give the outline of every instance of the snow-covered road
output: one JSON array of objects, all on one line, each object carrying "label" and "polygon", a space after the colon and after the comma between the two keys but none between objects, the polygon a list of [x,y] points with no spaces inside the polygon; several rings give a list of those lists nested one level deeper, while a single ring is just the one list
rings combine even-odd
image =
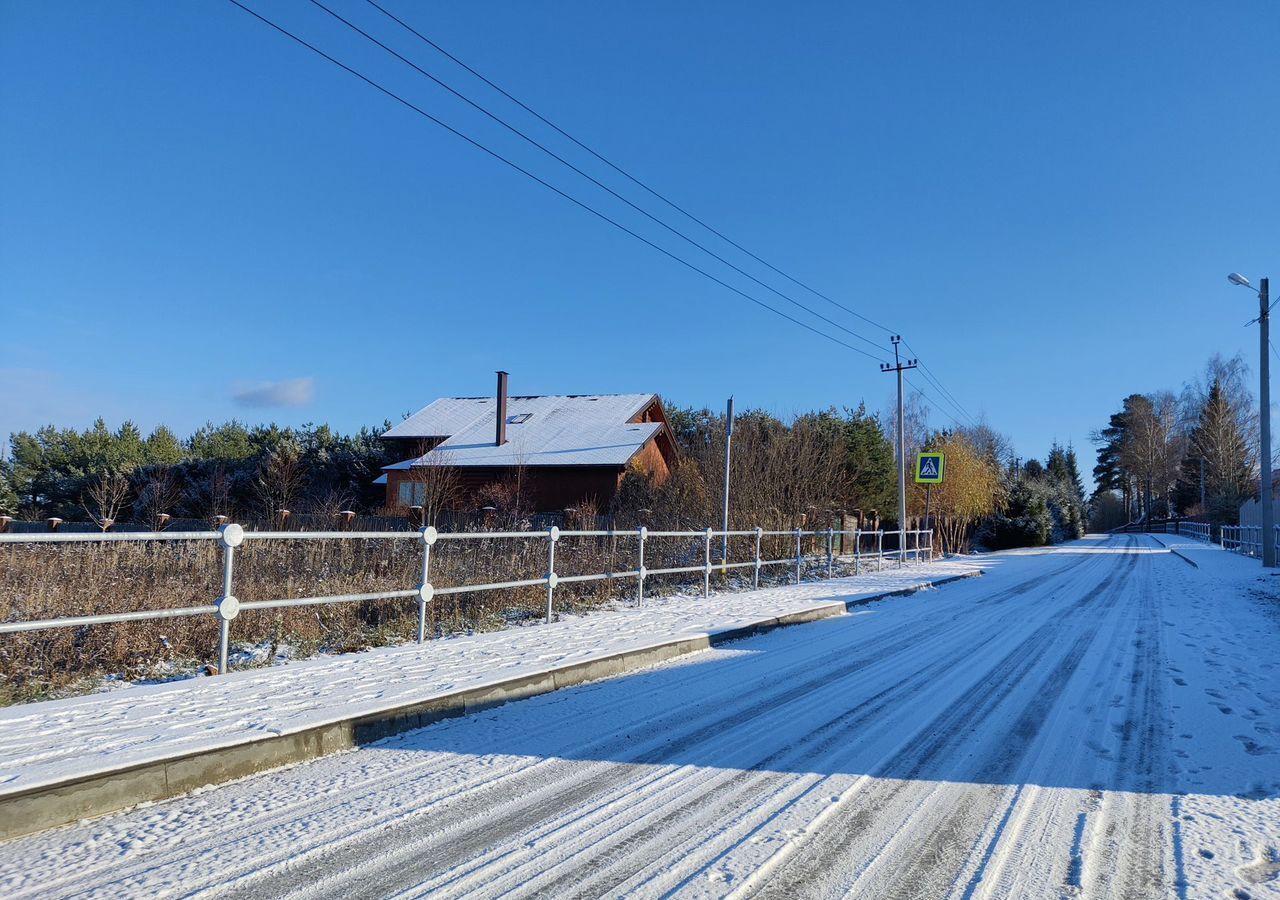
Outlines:
[{"label": "snow-covered road", "polygon": [[633,674],[549,694],[170,802],[0,845],[0,894],[7,897],[204,895],[222,897],[476,895],[604,896],[1129,897],[1280,897],[1280,589],[1250,560],[1191,545],[1196,569],[1150,537],[1093,538],[1048,552],[1004,554],[984,561],[987,576],[711,650]]}]

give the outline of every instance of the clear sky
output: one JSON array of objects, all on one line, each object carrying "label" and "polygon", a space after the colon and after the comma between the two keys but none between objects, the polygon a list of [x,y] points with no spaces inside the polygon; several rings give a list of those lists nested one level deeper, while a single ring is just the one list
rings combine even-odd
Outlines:
[{"label": "clear sky", "polygon": [[[1082,447],[1127,392],[1179,386],[1214,352],[1244,352],[1256,366],[1255,300],[1225,281],[1227,271],[1280,275],[1280,3],[1258,2],[880,3],[422,3],[382,0],[388,8],[564,128],[773,264],[900,332],[967,409],[1011,435],[1021,455],[1043,456],[1054,439]],[[892,380],[864,358],[760,310],[515,173],[223,1],[2,2],[0,29],[0,431],[131,418],[146,428],[163,421],[184,433],[208,419],[327,421],[344,430],[392,419],[441,395],[490,392],[495,368],[511,371],[513,393],[657,391],[675,404],[760,406],[781,414],[830,405],[888,406]],[[305,0],[244,0],[250,5],[648,237],[781,308],[782,301],[674,238],[466,107]],[[324,0],[430,70],[509,117],[623,192],[625,183],[358,0]],[[734,254],[755,275],[877,342],[887,336]],[[736,252],[637,191],[632,197],[727,256]]]}]

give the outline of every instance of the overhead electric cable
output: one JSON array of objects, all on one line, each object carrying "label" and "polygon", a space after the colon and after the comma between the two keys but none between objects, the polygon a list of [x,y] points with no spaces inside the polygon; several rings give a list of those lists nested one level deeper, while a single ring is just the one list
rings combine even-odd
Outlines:
[{"label": "overhead electric cable", "polygon": [[[540,113],[374,0],[365,0],[370,6],[566,139],[631,182],[757,262],[796,285],[851,315],[891,334],[895,331],[836,300],[771,263],[740,244],[606,157]],[[878,345],[816,313],[791,298],[752,276],[630,201],[470,99],[435,76],[430,74],[327,8],[317,0],[310,0],[315,4],[474,107],[497,121],[620,200],[755,282],[833,325],[874,346]],[[979,421],[969,413],[935,373],[922,363],[927,378],[953,407],[975,426]],[[918,359],[918,355],[904,340],[904,344]]]},{"label": "overhead electric cable", "polygon": [[[337,59],[304,39],[237,0],[226,0],[230,3],[287,37],[437,125],[572,203],[675,261],[755,304],[818,335],[866,357],[880,361],[879,357],[847,343],[784,312],[732,285],[661,246],[547,181],[435,116],[361,72]],[[856,334],[862,340],[868,340]]]},{"label": "overhead electric cable", "polygon": [[[963,417],[968,420],[969,424],[975,427],[979,426],[980,422],[966,410],[963,406],[923,362],[918,361],[921,372],[929,383],[937,389],[942,399],[946,402]],[[915,352],[904,339],[903,343],[915,356]]]},{"label": "overhead electric cable", "polygon": [[912,383],[909,377],[903,377],[907,384],[920,395],[934,404],[938,408],[940,412],[961,428],[965,428],[969,427],[966,423],[958,419],[942,406],[929,394],[913,382]]},{"label": "overhead electric cable", "polygon": [[829,318],[756,277],[625,197],[493,112],[395,50],[318,0],[309,0],[312,4],[369,41],[396,58],[487,117],[658,225],[760,286],[822,321],[854,338],[879,349],[879,344]]},{"label": "overhead electric cable", "polygon": [[[924,363],[920,363],[920,367],[932,383],[951,401],[952,405],[974,424],[978,424],[978,420],[970,414],[954,395],[942,384],[940,379]],[[903,344],[918,360],[918,355],[904,338]]]},{"label": "overhead electric cable", "polygon": [[896,333],[892,329],[837,301],[765,260],[726,235],[589,146],[538,112],[403,20],[373,0],[365,0],[374,8],[431,47],[571,142],[630,181],[725,242],[787,280],[842,310],[890,334]]}]

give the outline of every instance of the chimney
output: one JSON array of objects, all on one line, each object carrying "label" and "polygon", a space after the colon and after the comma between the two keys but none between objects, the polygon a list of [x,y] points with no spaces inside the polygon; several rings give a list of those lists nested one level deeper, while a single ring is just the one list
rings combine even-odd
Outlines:
[{"label": "chimney", "polygon": [[497,371],[497,401],[496,424],[496,437],[495,442],[496,446],[503,446],[507,441],[506,433],[508,390],[508,373],[504,371]]}]

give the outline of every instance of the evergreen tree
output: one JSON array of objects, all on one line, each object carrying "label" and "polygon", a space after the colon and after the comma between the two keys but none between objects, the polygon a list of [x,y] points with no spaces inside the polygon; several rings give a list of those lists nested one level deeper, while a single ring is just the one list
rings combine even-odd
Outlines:
[{"label": "evergreen tree", "polygon": [[883,511],[892,510],[896,495],[896,467],[893,446],[878,418],[868,414],[863,403],[849,414],[845,427],[845,468],[848,479],[847,502],[853,507],[868,511],[874,509]]},{"label": "evergreen tree", "polygon": [[163,425],[158,425],[147,438],[144,453],[146,465],[156,465],[171,466],[180,462],[184,456],[182,444],[172,430]]},{"label": "evergreen tree", "polygon": [[12,462],[7,459],[0,459],[0,514],[15,516],[19,505],[17,492],[13,485]]},{"label": "evergreen tree", "polygon": [[1189,437],[1187,455],[1182,462],[1179,495],[1183,508],[1195,508],[1199,506],[1202,467],[1203,469],[1205,504],[1201,512],[1215,522],[1230,524],[1238,521],[1239,506],[1253,491],[1255,479],[1252,472],[1253,460],[1247,439],[1241,428],[1239,412],[1233,408],[1219,381],[1215,380],[1208,391]]}]

